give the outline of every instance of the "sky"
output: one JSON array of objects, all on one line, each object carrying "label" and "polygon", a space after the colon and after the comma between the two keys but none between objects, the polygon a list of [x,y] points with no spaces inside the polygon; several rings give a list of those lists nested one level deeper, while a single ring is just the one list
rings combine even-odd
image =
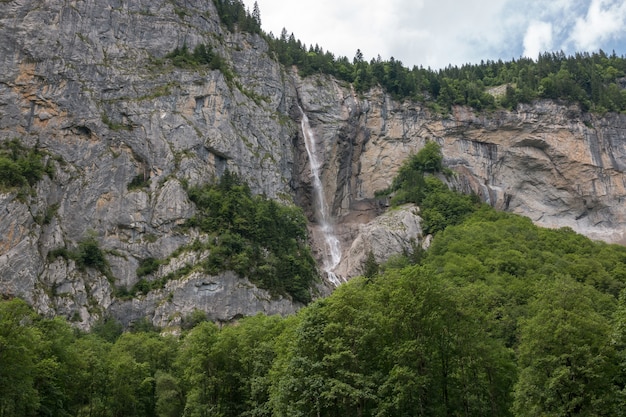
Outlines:
[{"label": "sky", "polygon": [[[354,57],[357,49],[361,50],[367,61],[380,55],[383,60],[393,57],[410,68],[414,65],[439,69],[447,66],[501,59],[507,61],[524,56],[535,60],[541,52],[563,51],[568,55],[578,52],[596,52],[601,49],[610,54],[613,50],[620,56],[626,55],[626,0],[376,0],[256,0],[260,9],[262,29],[279,37],[283,28],[307,45],[317,45],[338,56]],[[242,0],[252,10],[255,0]]]}]

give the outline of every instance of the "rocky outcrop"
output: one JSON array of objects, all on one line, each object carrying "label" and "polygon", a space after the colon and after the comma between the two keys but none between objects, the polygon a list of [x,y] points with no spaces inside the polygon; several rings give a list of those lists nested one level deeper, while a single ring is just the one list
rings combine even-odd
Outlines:
[{"label": "rocky outcrop", "polygon": [[412,253],[418,245],[426,247],[429,241],[422,233],[419,214],[419,208],[413,205],[406,205],[389,211],[364,224],[356,224],[357,227],[347,227],[355,234],[346,239],[352,243],[345,249],[342,260],[336,270],[337,276],[349,278],[363,274],[367,258],[370,253],[374,255],[375,261],[379,264],[386,262],[394,255]]},{"label": "rocky outcrop", "polygon": [[[294,68],[283,68],[270,56],[267,44],[260,36],[224,31],[211,1],[119,0],[4,0],[0,26],[0,142],[16,138],[28,146],[37,146],[54,169],[54,176],[45,176],[26,194],[5,188],[0,194],[0,292],[5,296],[23,296],[42,313],[63,315],[85,329],[104,314],[110,314],[127,324],[143,316],[160,325],[175,325],[188,313],[198,308],[220,322],[257,312],[288,314],[300,307],[285,298],[277,298],[228,272],[213,277],[184,266],[196,262],[206,254],[175,255],[183,246],[203,237],[180,228],[195,212],[184,187],[212,180],[228,169],[244,177],[254,192],[303,207],[316,231],[310,169],[299,124],[301,107],[308,116],[321,155],[324,192],[343,251],[343,260],[336,272],[346,280],[361,272],[364,257],[371,250],[379,261],[422,242],[416,209],[399,210],[378,218],[385,210],[374,198],[374,192],[387,187],[405,159],[432,139],[442,145],[445,165],[458,173],[453,185],[466,192],[473,191],[495,207],[529,216],[539,224],[551,227],[568,226],[595,239],[625,243],[625,215],[626,115],[587,115],[575,107],[542,101],[510,111],[477,114],[466,108],[455,108],[451,115],[442,116],[417,103],[395,101],[378,89],[358,95],[349,86],[323,74],[301,79]],[[224,59],[227,71],[175,67],[164,56],[185,44],[190,48],[203,43]],[[55,249],[75,250],[87,236],[95,237],[110,266],[109,275],[89,268],[82,270],[74,260],[48,255]],[[183,270],[163,288],[135,298],[121,297],[118,290],[138,283],[137,268],[147,258],[171,260],[146,278],[152,280]],[[331,286],[319,285],[319,291],[324,294]]]}]

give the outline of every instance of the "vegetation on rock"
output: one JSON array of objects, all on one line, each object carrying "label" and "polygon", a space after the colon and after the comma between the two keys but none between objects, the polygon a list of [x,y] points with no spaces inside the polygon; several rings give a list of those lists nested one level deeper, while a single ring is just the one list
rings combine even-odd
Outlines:
[{"label": "vegetation on rock", "polygon": [[60,257],[69,260],[75,261],[79,270],[84,271],[88,268],[92,268],[99,271],[110,280],[113,280],[109,264],[94,234],[91,233],[79,242],[76,249],[72,250],[62,247],[53,249],[48,252],[48,259],[53,260]]},{"label": "vegetation on rock", "polygon": [[226,170],[218,184],[189,188],[189,197],[196,205],[198,214],[188,221],[187,226],[198,228],[211,236],[205,246],[211,252],[204,266],[205,271],[212,275],[225,270],[232,270],[248,278],[260,287],[270,290],[273,294],[289,294],[297,301],[306,303],[311,300],[311,286],[317,278],[315,264],[307,244],[306,219],[299,208],[279,204],[275,201],[259,195],[253,196],[248,186],[235,175]]},{"label": "vegetation on rock", "polygon": [[[353,84],[358,91],[364,92],[378,85],[397,99],[408,99],[425,102],[436,108],[448,110],[455,105],[466,105],[478,110],[492,110],[498,108],[515,109],[519,103],[529,103],[533,100],[541,98],[559,100],[579,104],[583,110],[590,110],[597,113],[626,111],[626,91],[620,87],[626,75],[626,58],[600,51],[596,53],[578,53],[572,57],[561,53],[544,53],[535,60],[528,58],[521,58],[507,62],[500,60],[448,67],[437,71],[414,66],[411,70],[392,57],[385,61],[378,57],[367,63],[358,51],[352,62],[346,57],[336,57],[318,46],[308,48],[283,30],[279,38],[267,37],[272,49],[283,65],[298,65],[300,75],[306,76],[317,73],[326,73]],[[489,94],[490,88],[504,86],[504,94]]]},{"label": "vegetation on rock", "polygon": [[[278,61],[287,66],[297,65],[301,77],[318,73],[329,74],[339,79],[353,84],[357,91],[364,92],[376,86],[380,86],[396,99],[408,99],[426,102],[434,108],[448,111],[453,105],[466,105],[478,110],[492,110],[498,108],[515,109],[519,103],[528,103],[537,98],[555,99],[579,104],[583,110],[590,110],[597,113],[626,111],[626,58],[600,51],[593,53],[578,53],[568,57],[562,52],[540,54],[537,60],[523,57],[506,62],[501,60],[447,67],[439,71],[421,67],[406,68],[400,60],[390,58],[384,61],[380,56],[367,62],[358,48],[353,59],[343,56],[338,57],[316,44],[308,47],[285,29],[277,36],[262,32],[260,25],[260,13],[257,6],[253,13],[248,12],[240,0],[214,0],[220,17],[229,30],[237,30],[262,35],[270,45],[270,49]],[[492,87],[502,87],[503,93],[489,93]]]},{"label": "vegetation on rock", "polygon": [[0,143],[0,190],[22,189],[34,186],[45,174],[52,176],[54,172],[52,165],[48,165],[44,164],[44,159],[45,153],[36,148],[25,147],[18,139],[12,140]]},{"label": "vegetation on rock", "polygon": [[424,147],[416,154],[408,158],[401,167],[391,186],[387,189],[376,193],[377,197],[390,197],[392,206],[396,206],[407,203],[413,203],[420,206],[420,215],[422,219],[422,228],[425,234],[431,234],[443,230],[449,225],[458,223],[480,206],[480,201],[476,195],[464,195],[449,189],[443,181],[435,176],[443,171],[441,147],[435,142],[431,141],[426,143]]}]

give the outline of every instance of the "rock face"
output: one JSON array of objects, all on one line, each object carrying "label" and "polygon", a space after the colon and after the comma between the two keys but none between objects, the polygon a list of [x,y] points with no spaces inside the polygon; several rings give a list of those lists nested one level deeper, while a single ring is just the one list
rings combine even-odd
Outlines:
[{"label": "rock face", "polygon": [[550,101],[538,101],[530,105],[520,105],[516,111],[501,111],[488,114],[476,114],[470,109],[457,106],[449,116],[434,115],[422,105],[409,102],[397,103],[380,91],[373,91],[359,99],[347,88],[341,88],[334,82],[329,81],[326,90],[336,92],[334,96],[317,94],[303,87],[302,97],[312,125],[316,126],[327,145],[329,173],[326,179],[327,192],[333,199],[333,209],[338,218],[349,221],[357,217],[369,222],[376,211],[375,203],[366,208],[376,191],[387,187],[407,156],[416,153],[426,141],[433,140],[442,146],[444,165],[457,172],[456,187],[465,192],[473,192],[496,208],[528,216],[538,224],[547,227],[569,227],[594,239],[625,244],[626,199],[626,116],[613,114],[601,116],[581,112],[577,106],[560,105]]},{"label": "rock face", "polygon": [[[300,307],[286,299],[277,299],[230,273],[212,276],[193,271],[179,276],[160,289],[134,300],[115,296],[115,287],[130,287],[139,281],[136,269],[145,258],[165,259],[200,236],[181,231],[180,225],[195,213],[182,185],[209,182],[228,169],[241,175],[256,193],[300,205],[310,218],[312,231],[316,230],[310,169],[299,124],[299,105],[307,114],[321,153],[323,190],[343,248],[343,260],[336,272],[345,280],[360,273],[367,252],[372,251],[379,261],[422,241],[416,209],[401,210],[378,218],[384,211],[374,200],[374,192],[388,186],[404,160],[431,139],[443,145],[444,164],[458,173],[455,186],[466,192],[472,191],[497,208],[529,216],[540,225],[555,227],[568,226],[595,239],[625,243],[626,207],[626,115],[586,115],[577,108],[549,102],[521,105],[516,111],[475,114],[468,108],[455,108],[450,116],[435,115],[421,104],[395,101],[378,89],[359,96],[348,86],[324,75],[300,78],[295,69],[283,68],[272,58],[262,37],[223,30],[211,1],[119,0],[13,0],[1,2],[0,37],[0,141],[15,139],[44,151],[56,174],[39,181],[28,196],[4,189],[0,197],[0,294],[24,297],[42,313],[64,315],[85,329],[104,314],[111,314],[126,324],[145,316],[158,325],[176,325],[185,314],[200,308],[213,319],[224,321],[254,313],[288,314]],[[176,68],[164,56],[185,44],[190,48],[203,43],[222,57],[233,75],[232,79],[217,70]],[[56,248],[75,249],[88,235],[96,238],[112,269],[109,277],[93,269],[81,270],[73,260],[48,255]],[[206,254],[190,253],[176,257],[148,278],[157,279],[202,259]],[[322,294],[332,288],[320,285]],[[129,186],[138,177],[140,186]]]},{"label": "rock face", "polygon": [[353,277],[364,273],[363,269],[368,255],[372,253],[377,263],[381,264],[388,260],[392,255],[401,254],[406,251],[414,250],[413,245],[421,245],[426,246],[428,240],[424,238],[420,224],[419,208],[413,205],[406,205],[382,214],[366,224],[359,225],[350,245],[344,252],[343,258],[336,271],[340,277]]},{"label": "rock face", "polygon": [[[20,200],[13,191],[0,195],[0,210],[4,213],[0,225],[0,287],[4,294],[23,296],[42,312],[67,315],[85,328],[106,311],[127,322],[127,312],[139,302],[115,299],[112,285],[130,287],[139,280],[135,271],[142,259],[166,257],[193,238],[178,231],[179,226],[195,212],[181,183],[194,184],[210,181],[228,169],[245,177],[253,191],[289,201],[293,181],[293,140],[297,135],[296,125],[287,119],[287,96],[295,96],[279,65],[267,56],[267,44],[258,37],[223,32],[211,1],[61,1],[17,0],[2,3],[0,38],[0,140],[17,138],[48,153],[55,167],[55,176],[38,182],[33,196]],[[213,317],[226,320],[238,314],[251,314],[257,311],[286,314],[298,307],[256,289],[251,292],[229,284],[219,291],[232,293],[232,297],[213,297],[201,306]],[[88,234],[94,233],[112,268],[113,284],[96,271],[80,272],[72,261],[48,258],[49,251],[61,247],[72,249]],[[228,81],[222,72],[208,69],[184,70],[172,66],[163,56],[184,45],[206,44],[223,57],[236,76],[237,84]],[[194,286],[190,283],[173,288],[173,308],[182,313],[198,305],[198,300],[177,301]],[[156,315],[154,303],[144,302],[145,312],[161,325],[165,307]],[[54,212],[49,224],[37,224],[36,216],[48,212]],[[258,301],[246,307],[234,307],[249,296]],[[139,175],[145,186],[132,188],[128,185]],[[232,276],[211,278],[230,283]],[[185,277],[190,282],[210,278]]]}]

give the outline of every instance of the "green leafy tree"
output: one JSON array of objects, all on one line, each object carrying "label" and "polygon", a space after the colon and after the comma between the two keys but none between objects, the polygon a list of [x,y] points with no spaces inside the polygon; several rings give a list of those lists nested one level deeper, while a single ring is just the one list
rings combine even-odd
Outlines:
[{"label": "green leafy tree", "polygon": [[601,295],[567,277],[559,277],[551,282],[546,282],[541,292],[531,306],[534,315],[522,322],[519,352],[520,375],[515,387],[514,409],[517,415],[528,416],[611,415],[614,405],[615,393],[612,388],[614,373],[612,350],[608,345],[611,324],[598,310],[598,304],[604,303]]},{"label": "green leafy tree", "polygon": [[79,361],[71,347],[76,340],[76,336],[66,321],[58,317],[53,319],[39,319],[33,324],[42,336],[37,348],[38,352],[38,359],[35,383],[35,387],[40,398],[38,414],[42,416],[62,416],[75,415],[79,409],[79,402],[77,396],[82,387],[77,384],[74,376],[75,364]]},{"label": "green leafy tree", "polygon": [[218,329],[213,323],[203,322],[198,325],[186,336],[177,359],[177,368],[182,370],[182,383],[186,398],[183,415],[197,417],[217,415],[218,411],[218,395],[220,382],[217,374],[218,370],[212,359],[212,352],[217,339]]},{"label": "green leafy tree", "polygon": [[156,400],[155,411],[157,416],[162,417],[178,417],[182,415],[184,410],[185,400],[180,384],[179,378],[169,373],[158,370],[155,375],[155,392]]},{"label": "green leafy tree", "polygon": [[616,394],[615,415],[622,417],[626,415],[626,290],[622,290],[619,299],[618,306],[614,315],[611,339],[611,346],[616,350],[616,365],[617,375],[614,381],[614,387]]},{"label": "green leafy tree", "polygon": [[147,363],[139,363],[129,354],[118,349],[116,345],[110,350],[109,366],[110,374],[108,382],[108,390],[109,408],[113,416],[142,416],[149,415],[154,413],[153,395],[154,385],[154,380],[150,376]]},{"label": "green leafy tree", "polygon": [[[31,325],[36,317],[34,313],[24,301],[17,299],[0,302],[0,417],[27,416],[36,415],[40,402],[39,394],[35,387],[35,378],[38,373],[37,350],[42,335]],[[39,365],[39,371],[43,371],[44,364]]]},{"label": "green leafy tree", "polygon": [[79,404],[77,415],[83,415],[99,417],[110,417],[112,412],[110,405],[111,401],[109,380],[111,371],[109,361],[109,354],[112,344],[94,335],[88,335],[78,338],[70,348],[77,359],[74,365],[73,378],[77,388],[75,401]]},{"label": "green leafy tree", "polygon": [[417,153],[414,162],[415,168],[423,172],[428,172],[432,173],[437,172],[441,172],[443,168],[443,157],[441,147],[437,142],[431,141],[427,141],[423,148]]}]

